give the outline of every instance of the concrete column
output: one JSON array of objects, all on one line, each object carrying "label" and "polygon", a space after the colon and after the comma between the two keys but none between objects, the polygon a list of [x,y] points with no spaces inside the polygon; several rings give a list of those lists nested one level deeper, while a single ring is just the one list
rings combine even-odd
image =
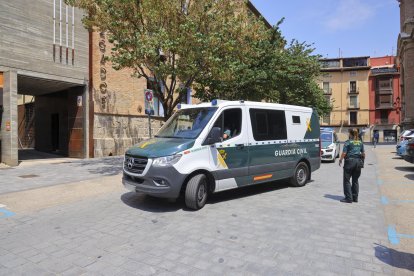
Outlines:
[{"label": "concrete column", "polygon": [[3,98],[3,113],[1,131],[2,137],[1,148],[2,146],[1,154],[2,154],[1,158],[2,162],[10,166],[18,166],[18,123],[17,100],[17,71],[8,71],[4,73]]}]

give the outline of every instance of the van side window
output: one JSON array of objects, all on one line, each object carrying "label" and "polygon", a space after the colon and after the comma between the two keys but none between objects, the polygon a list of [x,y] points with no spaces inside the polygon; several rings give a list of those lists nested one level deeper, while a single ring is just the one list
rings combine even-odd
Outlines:
[{"label": "van side window", "polygon": [[221,134],[223,141],[233,138],[237,136],[241,133],[242,119],[242,110],[239,108],[231,108],[233,109],[228,109],[222,112],[222,113],[219,117],[214,124],[214,127],[220,127],[222,131]]},{"label": "van side window", "polygon": [[300,116],[292,116],[292,122],[295,124],[299,124],[302,122],[300,120]]},{"label": "van side window", "polygon": [[285,112],[281,110],[255,109],[249,109],[252,126],[253,136],[256,141],[275,140],[287,140],[287,133],[285,116]]}]

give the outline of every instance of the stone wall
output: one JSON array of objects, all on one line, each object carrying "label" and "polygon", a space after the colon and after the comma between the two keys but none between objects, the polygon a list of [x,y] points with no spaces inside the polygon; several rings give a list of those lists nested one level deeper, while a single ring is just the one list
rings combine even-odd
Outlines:
[{"label": "stone wall", "polygon": [[[119,115],[101,114],[94,114],[94,157],[98,157],[118,155],[123,155],[127,149],[133,145],[138,143],[141,141],[149,138],[148,119],[146,116]],[[157,133],[163,123],[162,118],[151,118],[152,136]]]}]

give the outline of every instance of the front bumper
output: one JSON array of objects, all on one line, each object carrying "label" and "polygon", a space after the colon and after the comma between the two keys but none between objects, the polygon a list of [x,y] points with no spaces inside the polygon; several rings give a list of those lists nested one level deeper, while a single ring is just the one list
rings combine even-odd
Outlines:
[{"label": "front bumper", "polygon": [[171,198],[173,199],[178,198],[182,186],[187,176],[178,172],[175,168],[171,166],[172,167],[151,167],[146,171],[145,175],[138,175],[130,173],[124,170],[123,174],[122,183],[128,190],[136,192],[140,192],[157,197],[167,198]]},{"label": "front bumper", "polygon": [[322,149],[321,161],[322,160],[327,160],[331,161],[335,159],[335,153],[336,155],[335,151],[327,152],[327,150],[326,149]]}]

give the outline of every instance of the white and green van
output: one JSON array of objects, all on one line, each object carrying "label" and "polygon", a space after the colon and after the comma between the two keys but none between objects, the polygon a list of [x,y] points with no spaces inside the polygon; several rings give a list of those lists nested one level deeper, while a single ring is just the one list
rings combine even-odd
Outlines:
[{"label": "white and green van", "polygon": [[156,197],[177,198],[183,194],[187,207],[194,209],[200,209],[205,205],[208,195],[217,192],[276,180],[290,178],[292,186],[304,186],[311,176],[311,172],[320,168],[320,135],[319,118],[317,112],[311,108],[298,106],[246,101],[223,101],[213,100],[212,102],[193,105],[183,105],[164,125],[153,139],[144,141],[126,151],[123,169],[123,185],[132,191],[145,193]]}]

